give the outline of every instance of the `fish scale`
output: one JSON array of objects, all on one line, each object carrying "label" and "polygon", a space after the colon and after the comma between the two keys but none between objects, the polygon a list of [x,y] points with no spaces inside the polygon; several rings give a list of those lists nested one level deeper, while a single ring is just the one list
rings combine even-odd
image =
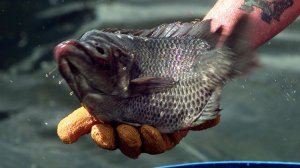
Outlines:
[{"label": "fish scale", "polygon": [[[188,38],[184,39],[174,38],[163,38],[161,39],[149,39],[146,41],[143,39],[136,39],[131,47],[126,49],[129,51],[135,51],[132,53],[136,56],[135,58],[137,63],[142,71],[139,77],[146,76],[172,77],[178,80],[187,78],[193,75],[196,75],[200,72],[192,71],[192,64],[196,55],[200,56],[201,52],[205,52],[209,47],[208,43],[200,39]],[[131,48],[138,48],[134,50]]]},{"label": "fish scale", "polygon": [[[134,52],[136,63],[140,65],[139,67],[141,72],[139,77],[148,76],[171,77],[179,81],[176,86],[162,93],[156,93],[149,95],[131,98],[124,100],[124,104],[120,110],[125,114],[122,118],[122,121],[133,123],[142,123],[156,126],[160,131],[165,132],[173,131],[183,127],[191,127],[207,103],[213,91],[201,89],[206,87],[201,78],[201,72],[197,71],[193,71],[193,68],[195,57],[201,57],[201,53],[203,53],[209,49],[209,45],[201,39],[194,39],[190,38],[186,39],[172,38],[174,39],[149,39],[146,41],[142,39],[134,41],[134,47],[140,48]],[[167,48],[167,46],[172,46],[174,47]],[[133,51],[129,48],[126,48],[130,51]]]},{"label": "fish scale", "polygon": [[[127,100],[128,105],[126,105],[126,114],[124,117],[124,121],[135,123],[141,122],[147,124],[154,125],[162,131],[171,130],[173,131],[183,127],[193,126],[192,123],[195,119],[195,117],[200,115],[201,112],[211,95],[211,91],[199,90],[198,88],[202,87],[200,81],[196,80],[187,80],[179,83],[176,87],[169,90],[163,93],[159,93],[148,96],[143,96],[135,98],[131,98]],[[161,113],[164,115],[156,115]]]}]

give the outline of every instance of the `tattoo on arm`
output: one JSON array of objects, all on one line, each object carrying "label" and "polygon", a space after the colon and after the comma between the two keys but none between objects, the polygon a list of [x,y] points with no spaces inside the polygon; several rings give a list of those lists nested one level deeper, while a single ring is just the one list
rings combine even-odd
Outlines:
[{"label": "tattoo on arm", "polygon": [[254,7],[261,9],[261,19],[266,22],[270,24],[272,20],[275,20],[280,21],[280,17],[285,10],[293,5],[293,1],[295,0],[244,0],[244,2],[239,9],[240,9],[248,13],[251,13],[254,9]]}]

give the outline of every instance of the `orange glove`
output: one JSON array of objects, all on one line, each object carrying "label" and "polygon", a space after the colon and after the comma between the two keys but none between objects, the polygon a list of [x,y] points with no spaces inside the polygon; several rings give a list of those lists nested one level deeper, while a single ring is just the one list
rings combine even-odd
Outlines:
[{"label": "orange glove", "polygon": [[[151,126],[147,125],[143,125],[140,127],[136,127],[126,124],[113,125],[105,123],[93,117],[85,108],[81,107],[60,121],[59,125],[58,123],[57,133],[59,137],[63,142],[67,144],[74,143],[81,136],[88,133],[91,133],[91,136],[97,145],[104,149],[111,150],[120,149],[122,153],[131,158],[137,158],[141,153],[156,154],[162,153],[172,148],[180,142],[182,138],[186,136],[189,130],[185,130],[179,131],[174,133],[162,134],[155,128]],[[191,130],[200,130],[212,127],[218,124],[220,117],[215,118],[217,119],[207,121],[207,122],[196,127],[191,128]]]}]

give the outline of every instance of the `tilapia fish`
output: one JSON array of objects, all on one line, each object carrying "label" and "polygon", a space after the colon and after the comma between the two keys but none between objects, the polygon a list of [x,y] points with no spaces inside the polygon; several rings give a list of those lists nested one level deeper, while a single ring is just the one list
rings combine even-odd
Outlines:
[{"label": "tilapia fish", "polygon": [[188,23],[177,22],[169,24],[164,24],[152,29],[141,30],[109,29],[88,31],[80,39],[66,41],[56,46],[54,53],[60,72],[85,108],[93,115],[104,121],[128,123],[134,125],[147,124],[156,127],[160,132],[168,133],[198,125],[215,118],[219,115],[220,107],[220,96],[222,87],[226,81],[249,70],[253,65],[253,57],[246,53],[246,46],[241,52],[240,30],[244,30],[245,24],[240,20],[231,36],[224,40],[222,45],[217,45],[222,29],[212,33],[210,29],[211,20],[205,20]]}]

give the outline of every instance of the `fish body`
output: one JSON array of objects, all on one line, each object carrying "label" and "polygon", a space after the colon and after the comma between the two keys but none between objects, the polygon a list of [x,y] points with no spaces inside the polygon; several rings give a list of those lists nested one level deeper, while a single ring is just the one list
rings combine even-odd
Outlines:
[{"label": "fish body", "polygon": [[[145,30],[118,30],[110,29],[102,31],[94,30],[87,32],[78,40],[73,40],[61,43],[55,48],[55,57],[58,62],[60,71],[81,102],[92,114],[105,121],[116,121],[135,125],[146,124],[154,126],[161,132],[167,133],[199,125],[218,116],[220,111],[219,104],[221,89],[225,82],[235,76],[236,72],[246,71],[250,66],[252,59],[246,59],[233,51],[232,43],[226,42],[220,47],[216,46],[220,36],[218,32],[210,33],[210,21],[200,21],[192,23],[175,23],[162,25],[153,29]],[[229,41],[236,40],[236,36]]]}]

